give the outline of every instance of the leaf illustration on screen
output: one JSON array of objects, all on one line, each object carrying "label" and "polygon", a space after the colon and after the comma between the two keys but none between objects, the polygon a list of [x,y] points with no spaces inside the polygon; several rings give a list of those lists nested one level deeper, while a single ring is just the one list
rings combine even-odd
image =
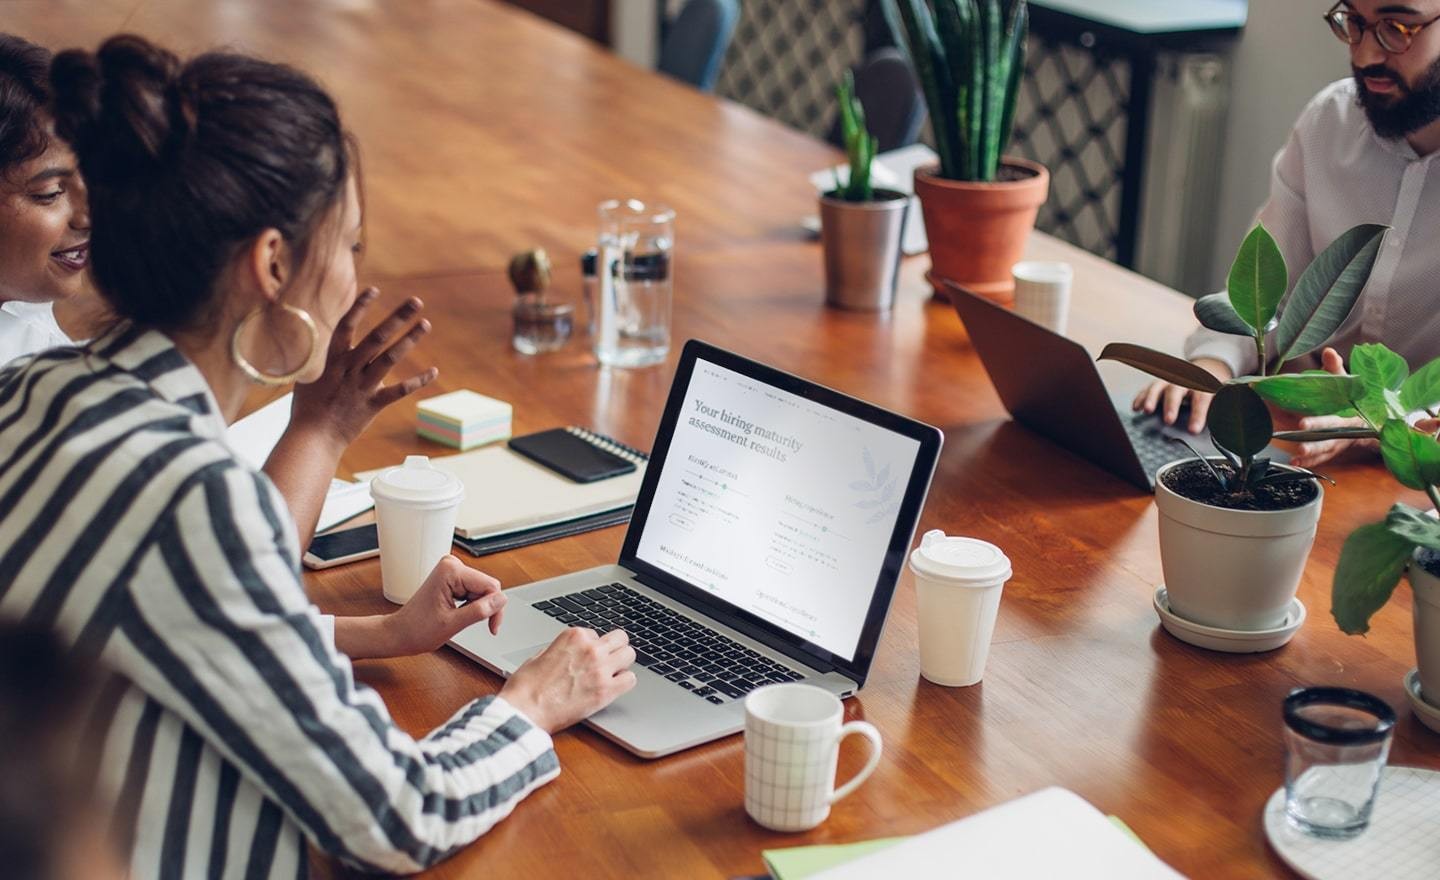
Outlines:
[{"label": "leaf illustration on screen", "polygon": [[868,475],[873,483],[876,477],[876,469],[873,457],[867,446],[862,451],[863,461]]},{"label": "leaf illustration on screen", "polygon": [[871,525],[882,522],[896,513],[900,503],[895,499],[899,486],[899,479],[891,476],[891,467],[889,463],[877,467],[874,456],[867,447],[862,449],[862,461],[870,479],[854,481],[849,484],[852,491],[862,493],[867,496],[855,501],[854,507],[861,510],[872,511],[865,523]]}]

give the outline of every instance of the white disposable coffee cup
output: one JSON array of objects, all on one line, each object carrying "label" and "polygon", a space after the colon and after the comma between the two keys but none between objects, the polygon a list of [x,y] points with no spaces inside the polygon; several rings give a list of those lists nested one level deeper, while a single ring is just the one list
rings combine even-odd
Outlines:
[{"label": "white disposable coffee cup", "polygon": [[982,679],[1004,584],[1012,574],[1011,562],[997,546],[974,538],[947,536],[942,530],[932,530],[923,535],[920,546],[911,553],[909,563],[916,582],[920,628],[921,675],[927,680],[945,686],[970,686]]},{"label": "white disposable coffee cup", "polygon": [[1073,271],[1069,264],[1060,262],[1026,261],[1015,264],[1012,273],[1015,284],[1014,312],[1063,335],[1067,331]]},{"label": "white disposable coffee cup", "polygon": [[450,473],[434,468],[427,456],[407,456],[403,465],[387,469],[372,480],[371,493],[375,502],[379,539],[383,596],[392,602],[403,605],[414,594],[439,561],[450,552],[459,506],[464,496],[464,487],[460,480]]},{"label": "white disposable coffee cup", "polygon": [[[765,828],[787,832],[814,829],[829,815],[832,805],[858,788],[878,766],[882,749],[882,739],[876,727],[862,720],[842,724],[843,711],[840,699],[826,690],[804,683],[785,683],[763,686],[751,692],[745,699],[745,809],[752,819]],[[837,789],[835,782],[840,742],[851,734],[863,736],[870,744],[870,755],[862,769]]]}]

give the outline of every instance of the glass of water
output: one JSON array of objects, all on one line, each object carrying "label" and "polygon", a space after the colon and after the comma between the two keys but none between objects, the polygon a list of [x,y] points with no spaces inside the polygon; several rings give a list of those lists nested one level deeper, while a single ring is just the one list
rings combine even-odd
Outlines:
[{"label": "glass of water", "polygon": [[1333,687],[1314,687],[1292,690],[1283,703],[1286,743],[1286,818],[1291,826],[1309,835],[1340,840],[1357,836],[1368,826],[1381,774],[1385,764],[1396,718],[1393,709],[1380,698],[1357,690]]},{"label": "glass of water", "polygon": [[618,367],[641,367],[664,362],[669,350],[671,311],[673,294],[672,267],[674,212],[670,208],[631,200],[611,200],[599,204],[598,277],[598,310],[594,350],[600,365]]}]

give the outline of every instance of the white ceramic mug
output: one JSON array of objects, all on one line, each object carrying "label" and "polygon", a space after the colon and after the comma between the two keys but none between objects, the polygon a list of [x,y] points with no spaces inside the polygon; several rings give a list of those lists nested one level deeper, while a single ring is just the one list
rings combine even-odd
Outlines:
[{"label": "white ceramic mug", "polygon": [[434,468],[427,456],[407,456],[404,465],[387,469],[371,481],[371,493],[374,499],[379,539],[383,596],[392,602],[403,605],[414,594],[439,561],[450,552],[459,506],[464,496],[464,485],[452,474]]},{"label": "white ceramic mug", "polygon": [[952,537],[939,530],[931,530],[922,537],[921,544],[910,556],[910,567],[915,576],[920,627],[921,676],[943,686],[968,686],[979,682],[982,678],[1004,584],[1012,574],[1012,566],[1003,552],[992,544],[974,538]]},{"label": "white ceramic mug", "polygon": [[[747,813],[759,824],[774,831],[800,831],[814,828],[828,817],[832,805],[858,788],[876,768],[881,757],[882,739],[876,727],[862,720],[842,724],[843,710],[839,697],[812,685],[787,683],[764,686],[750,693],[745,702],[745,805]],[[840,741],[852,734],[859,734],[870,742],[870,755],[864,767],[840,788],[834,787]]]},{"label": "white ceramic mug", "polygon": [[1060,262],[1026,261],[1015,264],[1012,270],[1015,286],[1014,311],[1019,314],[1062,335],[1067,331],[1073,271],[1069,264]]}]

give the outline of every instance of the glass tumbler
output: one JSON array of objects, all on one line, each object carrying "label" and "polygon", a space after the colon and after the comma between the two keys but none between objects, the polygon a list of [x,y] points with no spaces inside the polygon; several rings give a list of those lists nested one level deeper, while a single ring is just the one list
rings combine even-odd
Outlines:
[{"label": "glass tumbler", "polygon": [[1286,819],[1293,828],[1321,838],[1344,839],[1356,836],[1368,826],[1382,769],[1385,765],[1395,721],[1394,710],[1380,698],[1361,691],[1335,687],[1314,687],[1294,689],[1283,702],[1286,746]]},{"label": "glass tumbler", "polygon": [[643,367],[663,362],[669,350],[672,297],[672,264],[674,212],[667,207],[650,205],[634,200],[611,200],[599,204],[598,275],[598,318],[593,350],[600,365],[616,367]]}]

